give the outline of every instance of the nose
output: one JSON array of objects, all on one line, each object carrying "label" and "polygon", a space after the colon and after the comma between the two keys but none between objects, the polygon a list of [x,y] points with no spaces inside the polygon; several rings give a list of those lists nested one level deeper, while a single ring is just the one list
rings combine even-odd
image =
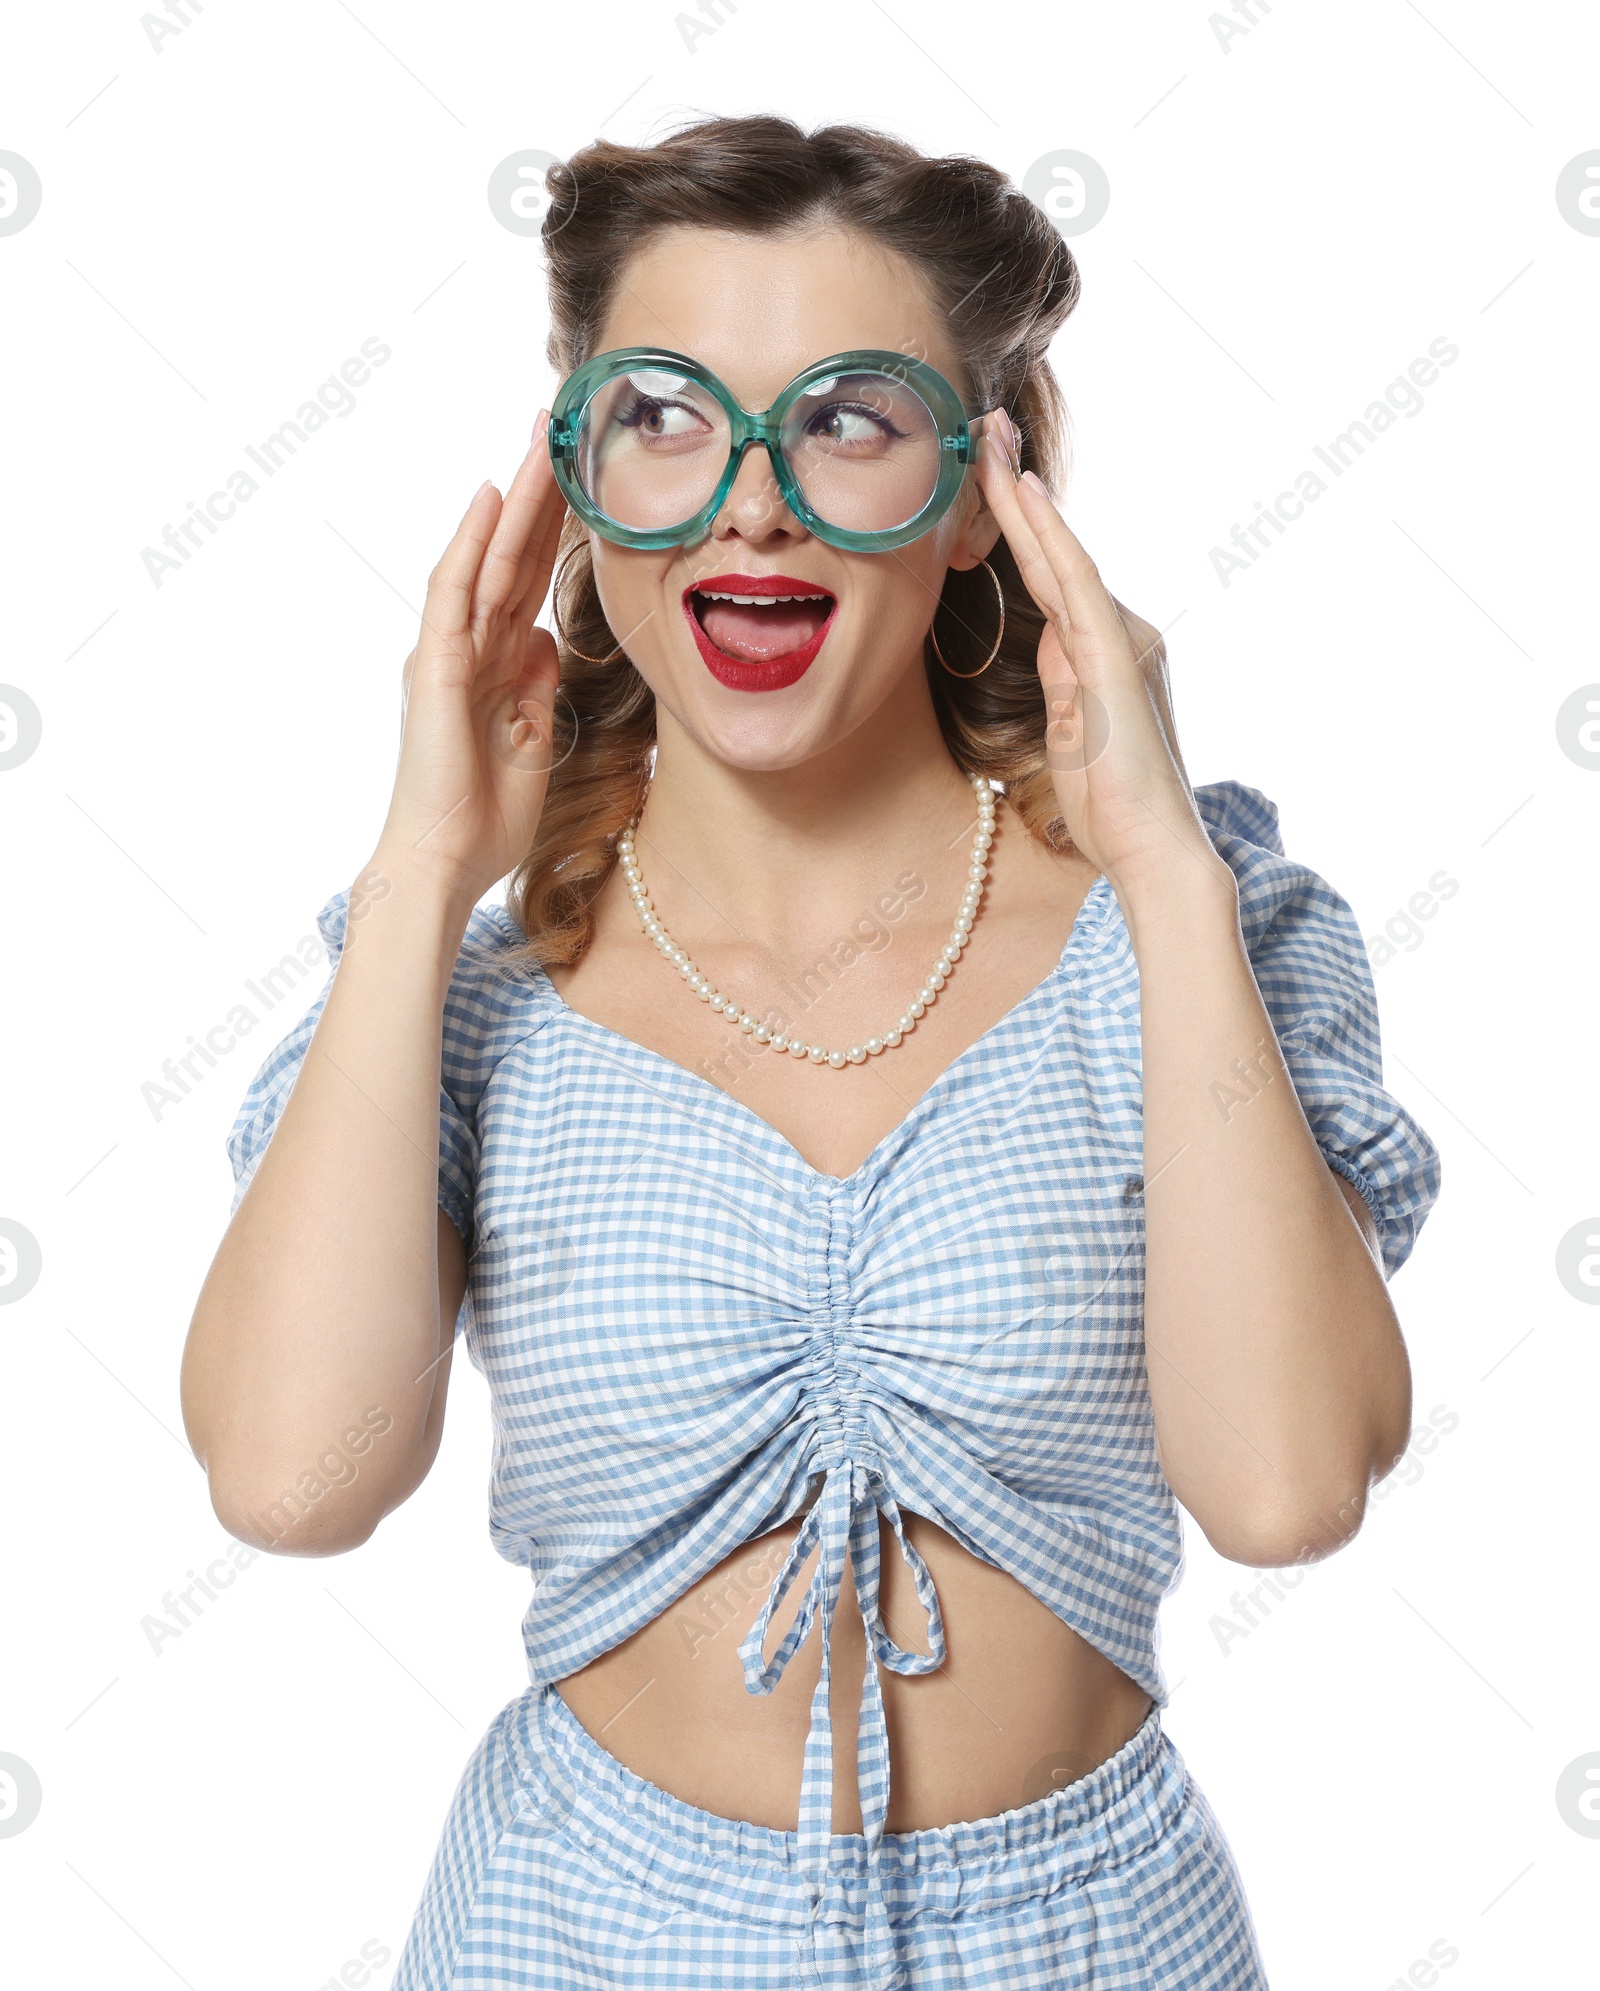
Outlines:
[{"label": "nose", "polygon": [[774,537],[793,539],[804,537],[805,530],[783,499],[768,451],[759,441],[746,445],[736,476],[711,525],[711,538],[720,539],[736,535],[758,543]]}]

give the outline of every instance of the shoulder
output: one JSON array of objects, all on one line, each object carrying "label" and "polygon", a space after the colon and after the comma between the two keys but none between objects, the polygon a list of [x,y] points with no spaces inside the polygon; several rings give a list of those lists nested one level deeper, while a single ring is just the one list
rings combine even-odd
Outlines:
[{"label": "shoulder", "polygon": [[1286,853],[1277,806],[1260,789],[1229,779],[1195,788],[1194,797],[1215,848],[1232,869],[1239,883],[1241,929],[1252,956],[1296,934],[1316,941],[1324,953],[1366,961],[1365,945],[1349,903],[1324,876]]},{"label": "shoulder", "polygon": [[[507,1052],[541,1030],[562,1005],[541,965],[525,955],[526,935],[504,905],[489,903],[473,907],[460,944],[443,1008],[443,1063],[445,1080],[457,1097],[478,1091]],[[328,953],[330,971],[342,953],[351,920],[360,920],[364,906],[358,890],[353,914],[350,887],[333,894],[316,921]]]}]

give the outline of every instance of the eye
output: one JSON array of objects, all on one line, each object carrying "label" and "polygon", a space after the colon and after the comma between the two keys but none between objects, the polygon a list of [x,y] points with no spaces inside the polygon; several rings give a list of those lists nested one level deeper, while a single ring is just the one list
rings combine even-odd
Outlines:
[{"label": "eye", "polygon": [[647,441],[669,441],[700,436],[707,432],[707,425],[702,415],[687,402],[649,395],[638,395],[616,416],[619,426],[636,431]]},{"label": "eye", "polygon": [[863,401],[834,402],[816,412],[806,423],[806,435],[835,447],[857,451],[882,445],[905,434],[885,412]]}]

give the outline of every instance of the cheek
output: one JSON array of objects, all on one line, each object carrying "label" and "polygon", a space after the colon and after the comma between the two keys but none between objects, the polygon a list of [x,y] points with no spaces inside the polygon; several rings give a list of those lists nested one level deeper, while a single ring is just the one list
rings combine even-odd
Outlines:
[{"label": "cheek", "polygon": [[594,581],[607,621],[618,634],[660,616],[667,609],[677,614],[683,581],[673,587],[671,574],[662,566],[659,555],[634,552],[595,538],[592,553]]},{"label": "cheek", "polygon": [[892,553],[873,557],[880,564],[855,578],[852,594],[860,626],[909,632],[921,631],[932,620],[945,582],[949,565],[932,534]]}]

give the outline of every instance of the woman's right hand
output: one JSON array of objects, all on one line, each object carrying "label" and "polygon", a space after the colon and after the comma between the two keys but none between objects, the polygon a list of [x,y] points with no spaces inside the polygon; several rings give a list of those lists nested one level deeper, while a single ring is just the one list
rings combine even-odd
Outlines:
[{"label": "woman's right hand", "polygon": [[382,875],[401,867],[437,880],[452,900],[470,906],[526,856],[539,822],[554,758],[553,712],[559,674],[555,640],[533,622],[545,602],[566,506],[556,486],[545,438],[548,414],[541,410],[528,452],[503,500],[490,482],[476,494],[429,580],[420,636],[403,669],[402,738],[394,791],[373,863]]}]

